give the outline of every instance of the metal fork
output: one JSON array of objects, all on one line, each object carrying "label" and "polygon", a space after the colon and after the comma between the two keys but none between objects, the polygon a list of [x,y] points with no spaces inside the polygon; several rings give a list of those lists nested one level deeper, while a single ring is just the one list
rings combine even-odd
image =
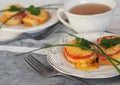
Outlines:
[{"label": "metal fork", "polygon": [[51,26],[40,32],[31,34],[29,33],[23,33],[19,35],[15,38],[7,41],[0,41],[0,45],[5,44],[6,44],[16,41],[23,39],[29,39],[40,40],[45,38],[49,36],[50,34],[54,33],[60,29],[63,25],[59,22]]},{"label": "metal fork", "polygon": [[39,61],[34,57],[31,55],[28,56],[24,58],[25,60],[34,70],[38,72],[41,76],[49,78],[49,77],[62,76],[69,78],[69,79],[77,81],[79,83],[81,84],[79,85],[90,85],[86,82],[84,82],[84,81],[71,76],[67,75],[64,74],[59,72],[53,68],[51,67],[47,67],[49,66],[45,65]]}]

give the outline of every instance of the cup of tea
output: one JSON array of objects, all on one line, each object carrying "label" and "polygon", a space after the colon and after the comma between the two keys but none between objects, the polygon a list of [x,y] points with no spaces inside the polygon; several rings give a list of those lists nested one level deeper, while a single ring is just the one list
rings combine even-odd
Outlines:
[{"label": "cup of tea", "polygon": [[[70,0],[70,1],[64,4],[63,8],[59,8],[57,11],[57,16],[60,21],[65,25],[72,29],[78,33],[85,32],[96,32],[105,31],[109,26],[112,20],[117,3],[116,0]],[[68,22],[62,17],[63,13],[65,15],[68,21]]]}]

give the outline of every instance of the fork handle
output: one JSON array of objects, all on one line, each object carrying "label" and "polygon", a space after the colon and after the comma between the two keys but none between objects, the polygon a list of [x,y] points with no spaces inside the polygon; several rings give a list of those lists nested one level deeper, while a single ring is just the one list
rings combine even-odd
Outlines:
[{"label": "fork handle", "polygon": [[91,85],[89,84],[88,83],[84,81],[73,77],[62,73],[58,74],[62,76],[63,76],[72,80],[74,80],[81,84],[82,85]]}]

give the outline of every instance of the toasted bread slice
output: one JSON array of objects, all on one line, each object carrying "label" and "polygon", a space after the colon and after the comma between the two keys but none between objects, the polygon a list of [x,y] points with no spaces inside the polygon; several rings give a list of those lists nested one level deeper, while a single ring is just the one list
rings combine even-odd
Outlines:
[{"label": "toasted bread slice", "polygon": [[36,16],[31,14],[32,13],[27,13],[23,20],[24,25],[28,27],[30,27],[43,24],[44,23],[50,19],[50,15],[48,11],[44,9],[41,9],[40,15]]},{"label": "toasted bread slice", "polygon": [[[0,22],[3,23],[8,19],[9,19],[6,23],[5,24],[5,25],[12,26],[18,25],[22,23],[22,20],[25,15],[25,14],[26,13],[22,12],[15,16],[13,18],[12,16],[18,13],[18,11],[17,11],[7,11],[3,12],[3,13],[0,18]],[[19,8],[24,8],[22,6],[18,4],[14,4],[14,5],[15,6]],[[13,5],[12,5],[9,5],[5,7],[5,10],[9,9],[11,6],[13,6]],[[11,20],[10,18],[9,20],[10,17],[12,17]]]},{"label": "toasted bread slice", "polygon": [[[92,51],[80,48],[80,47],[67,46],[65,47],[64,48],[64,53],[67,60],[71,63],[75,65],[75,68],[82,70],[88,70],[97,69],[98,67],[97,60],[96,62],[97,58],[96,53],[92,52]],[[74,41],[70,42],[70,43],[74,44]]]},{"label": "toasted bread slice", "polygon": [[[107,48],[103,46],[102,47],[102,43],[101,45],[103,39],[110,39],[119,38],[120,40],[120,36],[103,36],[105,37],[101,37],[97,39],[97,43],[100,47],[106,54],[107,55],[110,57],[114,58],[115,59],[120,60],[120,43],[117,44],[109,47]],[[98,57],[100,58],[98,60],[100,65],[111,65],[111,63],[107,60],[109,59],[105,59],[107,58],[99,54]],[[109,42],[107,43],[106,44],[106,45],[110,43]],[[113,62],[116,64],[119,64],[115,62]],[[115,42],[117,41],[112,41]]]}]

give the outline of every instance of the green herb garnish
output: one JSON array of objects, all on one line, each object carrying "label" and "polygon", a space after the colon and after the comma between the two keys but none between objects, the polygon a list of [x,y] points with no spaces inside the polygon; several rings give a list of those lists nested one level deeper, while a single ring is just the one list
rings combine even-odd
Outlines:
[{"label": "green herb garnish", "polygon": [[101,45],[106,48],[108,48],[112,46],[114,46],[118,44],[120,44],[120,37],[115,37],[117,38],[103,38],[101,41]]},{"label": "green herb garnish", "polygon": [[10,11],[21,11],[22,9],[23,8],[19,8],[14,5],[13,4],[10,8],[10,9],[7,10]]},{"label": "green herb garnish", "polygon": [[9,7],[11,8],[4,10],[0,10],[0,12],[11,11],[22,11],[23,8],[15,7],[17,6],[13,5],[11,6]]},{"label": "green herb garnish", "polygon": [[32,5],[27,8],[26,9],[27,11],[34,15],[38,16],[40,14],[41,8],[42,7],[37,7],[37,8]]},{"label": "green herb garnish", "polygon": [[75,39],[76,43],[75,44],[79,47],[83,48],[84,49],[89,48],[90,50],[91,46],[91,43],[87,40],[83,38],[80,38],[76,37]]}]

